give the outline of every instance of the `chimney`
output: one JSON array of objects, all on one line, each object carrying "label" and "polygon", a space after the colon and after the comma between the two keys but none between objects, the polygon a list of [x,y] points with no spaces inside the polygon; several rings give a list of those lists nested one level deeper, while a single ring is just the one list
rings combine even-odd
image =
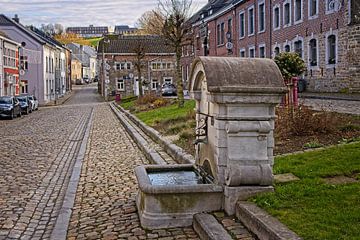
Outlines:
[{"label": "chimney", "polygon": [[80,52],[81,54],[84,50],[84,46],[82,45],[80,45]]},{"label": "chimney", "polygon": [[16,13],[13,19],[15,22],[19,23],[20,21],[20,19],[19,19],[17,14]]}]

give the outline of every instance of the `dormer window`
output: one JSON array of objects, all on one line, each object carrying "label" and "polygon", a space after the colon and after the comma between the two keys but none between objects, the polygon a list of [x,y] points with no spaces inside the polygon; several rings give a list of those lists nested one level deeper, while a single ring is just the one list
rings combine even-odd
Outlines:
[{"label": "dormer window", "polygon": [[212,8],[211,11],[210,9],[208,14],[211,15],[213,12]]}]

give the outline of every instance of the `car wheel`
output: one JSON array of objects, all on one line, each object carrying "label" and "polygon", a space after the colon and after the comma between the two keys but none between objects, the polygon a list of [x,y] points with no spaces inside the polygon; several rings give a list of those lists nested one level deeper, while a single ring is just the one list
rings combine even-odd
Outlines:
[{"label": "car wheel", "polygon": [[15,110],[12,110],[10,115],[10,119],[13,120],[15,118],[14,111]]},{"label": "car wheel", "polygon": [[22,116],[22,114],[20,110],[17,116],[20,117]]},{"label": "car wheel", "polygon": [[25,115],[28,115],[29,113],[29,109],[27,108],[26,107]]}]

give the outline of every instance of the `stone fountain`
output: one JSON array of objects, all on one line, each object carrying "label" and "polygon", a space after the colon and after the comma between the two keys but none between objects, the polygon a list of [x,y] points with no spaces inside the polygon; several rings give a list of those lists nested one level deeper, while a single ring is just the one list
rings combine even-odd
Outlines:
[{"label": "stone fountain", "polygon": [[272,191],[273,176],[272,171],[273,162],[275,106],[279,103],[286,90],[280,71],[274,62],[268,59],[227,58],[213,57],[200,57],[194,60],[190,81],[192,97],[196,100],[196,118],[197,122],[195,148],[196,146],[196,165],[142,166],[135,169],[139,185],[139,192],[137,198],[137,206],[142,227],[150,229],[188,226],[192,224],[193,215],[197,213],[224,210],[230,215],[235,214],[235,205],[238,200],[244,200],[261,192]]}]

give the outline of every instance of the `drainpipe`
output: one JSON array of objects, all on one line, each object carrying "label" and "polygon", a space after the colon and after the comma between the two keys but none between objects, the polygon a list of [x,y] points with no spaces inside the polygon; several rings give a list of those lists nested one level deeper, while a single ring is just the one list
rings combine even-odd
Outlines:
[{"label": "drainpipe", "polygon": [[270,40],[269,38],[270,48],[269,46],[270,52],[270,58],[272,58],[272,16],[273,18],[272,13],[272,1],[268,1],[270,2],[269,5],[269,15],[270,23],[269,32],[269,36]]}]

